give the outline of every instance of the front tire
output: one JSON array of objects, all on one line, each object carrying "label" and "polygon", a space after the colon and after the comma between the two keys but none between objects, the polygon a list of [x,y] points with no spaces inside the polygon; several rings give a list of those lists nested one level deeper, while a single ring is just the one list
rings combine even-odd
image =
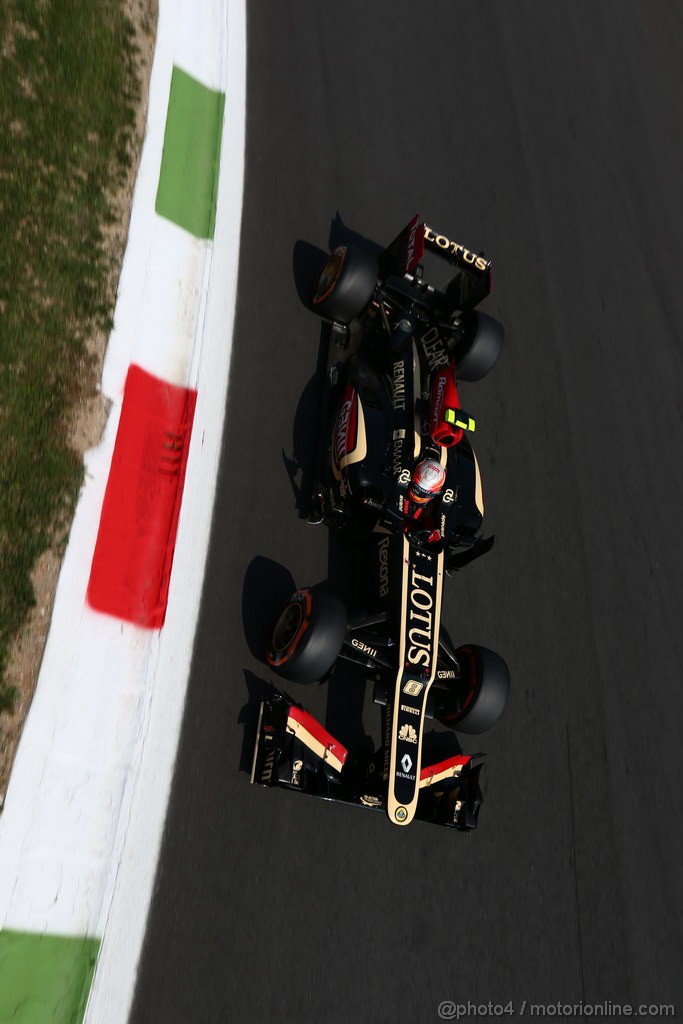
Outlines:
[{"label": "front tire", "polygon": [[338,656],[347,633],[347,610],[337,597],[329,593],[303,589],[294,593],[277,619],[266,655],[267,662],[276,673],[285,679],[301,683],[310,683],[321,679],[332,667]]},{"label": "front tire", "polygon": [[352,320],[360,316],[367,306],[372,296],[377,283],[378,267],[377,260],[364,250],[349,246],[338,246],[330,256],[324,266],[313,292],[312,301],[314,310],[322,317],[347,326]]},{"label": "front tire", "polygon": [[442,690],[437,691],[439,699],[434,716],[443,724],[465,734],[479,734],[488,731],[500,718],[506,706],[510,689],[510,674],[506,663],[500,655],[484,647],[476,645],[465,645],[453,652],[459,668],[459,677]]}]

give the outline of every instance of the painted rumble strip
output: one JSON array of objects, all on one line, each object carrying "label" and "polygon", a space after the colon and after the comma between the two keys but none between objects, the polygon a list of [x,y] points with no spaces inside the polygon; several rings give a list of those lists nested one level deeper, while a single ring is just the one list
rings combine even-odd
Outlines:
[{"label": "painted rumble strip", "polygon": [[214,237],[220,147],[225,103],[225,94],[208,88],[176,66],[173,70],[164,142],[164,148],[155,209],[158,214],[170,220],[199,238],[210,239]]},{"label": "painted rumble strip", "polygon": [[83,1018],[99,948],[99,940],[2,931],[0,935],[0,977],[4,978],[0,990],[0,1022],[19,1021],[23,1024],[45,1024],[52,1021],[62,1024],[80,1024]]},{"label": "painted rumble strip", "polygon": [[133,365],[128,372],[115,447],[102,512],[87,594],[88,603],[94,609],[147,628],[158,629],[164,624],[172,563],[191,431],[197,395],[195,391],[169,384]]},{"label": "painted rumble strip", "polygon": [[0,820],[0,1024],[125,1024],[132,1002],[177,749],[208,546],[226,402],[237,285],[244,164],[246,52],[245,0],[161,0],[149,97],[148,120],[101,388],[112,407],[101,443],[86,454],[84,480],[60,574],[52,620],[35,695],[22,736]]}]

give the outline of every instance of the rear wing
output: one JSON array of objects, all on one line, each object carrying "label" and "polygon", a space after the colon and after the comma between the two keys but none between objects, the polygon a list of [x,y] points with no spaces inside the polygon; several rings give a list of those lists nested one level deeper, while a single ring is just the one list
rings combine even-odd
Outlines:
[{"label": "rear wing", "polygon": [[427,250],[444,259],[459,271],[442,291],[446,305],[454,309],[471,309],[488,296],[491,290],[491,261],[482,254],[473,251],[435,230],[416,215],[384,251],[379,260],[380,278],[385,279],[392,275],[402,276],[413,273]]}]

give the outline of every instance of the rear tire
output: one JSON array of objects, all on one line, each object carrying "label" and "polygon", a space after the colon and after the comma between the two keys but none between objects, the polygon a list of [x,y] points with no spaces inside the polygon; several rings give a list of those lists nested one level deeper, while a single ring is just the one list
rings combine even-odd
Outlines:
[{"label": "rear tire", "polygon": [[347,612],[341,601],[332,594],[304,589],[294,593],[277,619],[266,655],[266,659],[271,668],[283,678],[300,683],[310,683],[321,679],[332,667],[338,656],[347,633]]},{"label": "rear tire", "polygon": [[314,310],[322,317],[346,325],[361,315],[369,303],[377,283],[378,267],[377,260],[364,250],[348,246],[339,246],[329,257],[323,268],[313,293],[312,300]]},{"label": "rear tire", "polygon": [[468,382],[474,382],[483,378],[494,366],[502,352],[504,341],[504,330],[501,323],[487,314],[476,311],[467,317],[465,338],[456,346],[454,354],[456,378]]},{"label": "rear tire", "polygon": [[459,677],[446,688],[440,689],[434,695],[440,697],[434,716],[443,724],[465,734],[479,734],[487,731],[499,720],[506,706],[510,689],[510,674],[506,663],[502,657],[487,648],[476,645],[465,645],[454,651],[459,668]]}]

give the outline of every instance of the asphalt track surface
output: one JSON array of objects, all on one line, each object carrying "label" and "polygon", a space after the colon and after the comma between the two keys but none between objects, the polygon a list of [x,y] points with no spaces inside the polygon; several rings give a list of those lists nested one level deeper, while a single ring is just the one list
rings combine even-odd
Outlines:
[{"label": "asphalt track surface", "polygon": [[[322,4],[253,0],[249,3],[247,153],[239,293],[229,405],[212,543],[180,751],[134,1012],[133,1022],[321,1021],[436,1021],[440,1001],[507,1004],[572,1002],[671,1003],[683,1014],[681,673],[683,396],[681,243],[683,154],[683,7],[675,0],[602,0],[403,3],[395,0]],[[255,658],[260,621],[288,583],[313,584],[328,575],[328,536],[298,520],[289,474],[295,409],[316,367],[319,326],[299,301],[295,283],[302,261],[347,228],[387,243],[417,210],[434,226],[494,259],[494,291],[485,308],[507,325],[507,351],[489,379],[462,388],[463,406],[476,414],[489,529],[497,533],[496,549],[447,585],[445,619],[456,642],[479,641],[505,654],[513,675],[513,695],[502,722],[478,743],[489,755],[487,798],[476,834],[466,836],[421,824],[397,830],[383,816],[250,786],[243,771],[254,714],[244,708],[271,675]],[[291,691],[324,718],[325,690],[291,686]]]}]

